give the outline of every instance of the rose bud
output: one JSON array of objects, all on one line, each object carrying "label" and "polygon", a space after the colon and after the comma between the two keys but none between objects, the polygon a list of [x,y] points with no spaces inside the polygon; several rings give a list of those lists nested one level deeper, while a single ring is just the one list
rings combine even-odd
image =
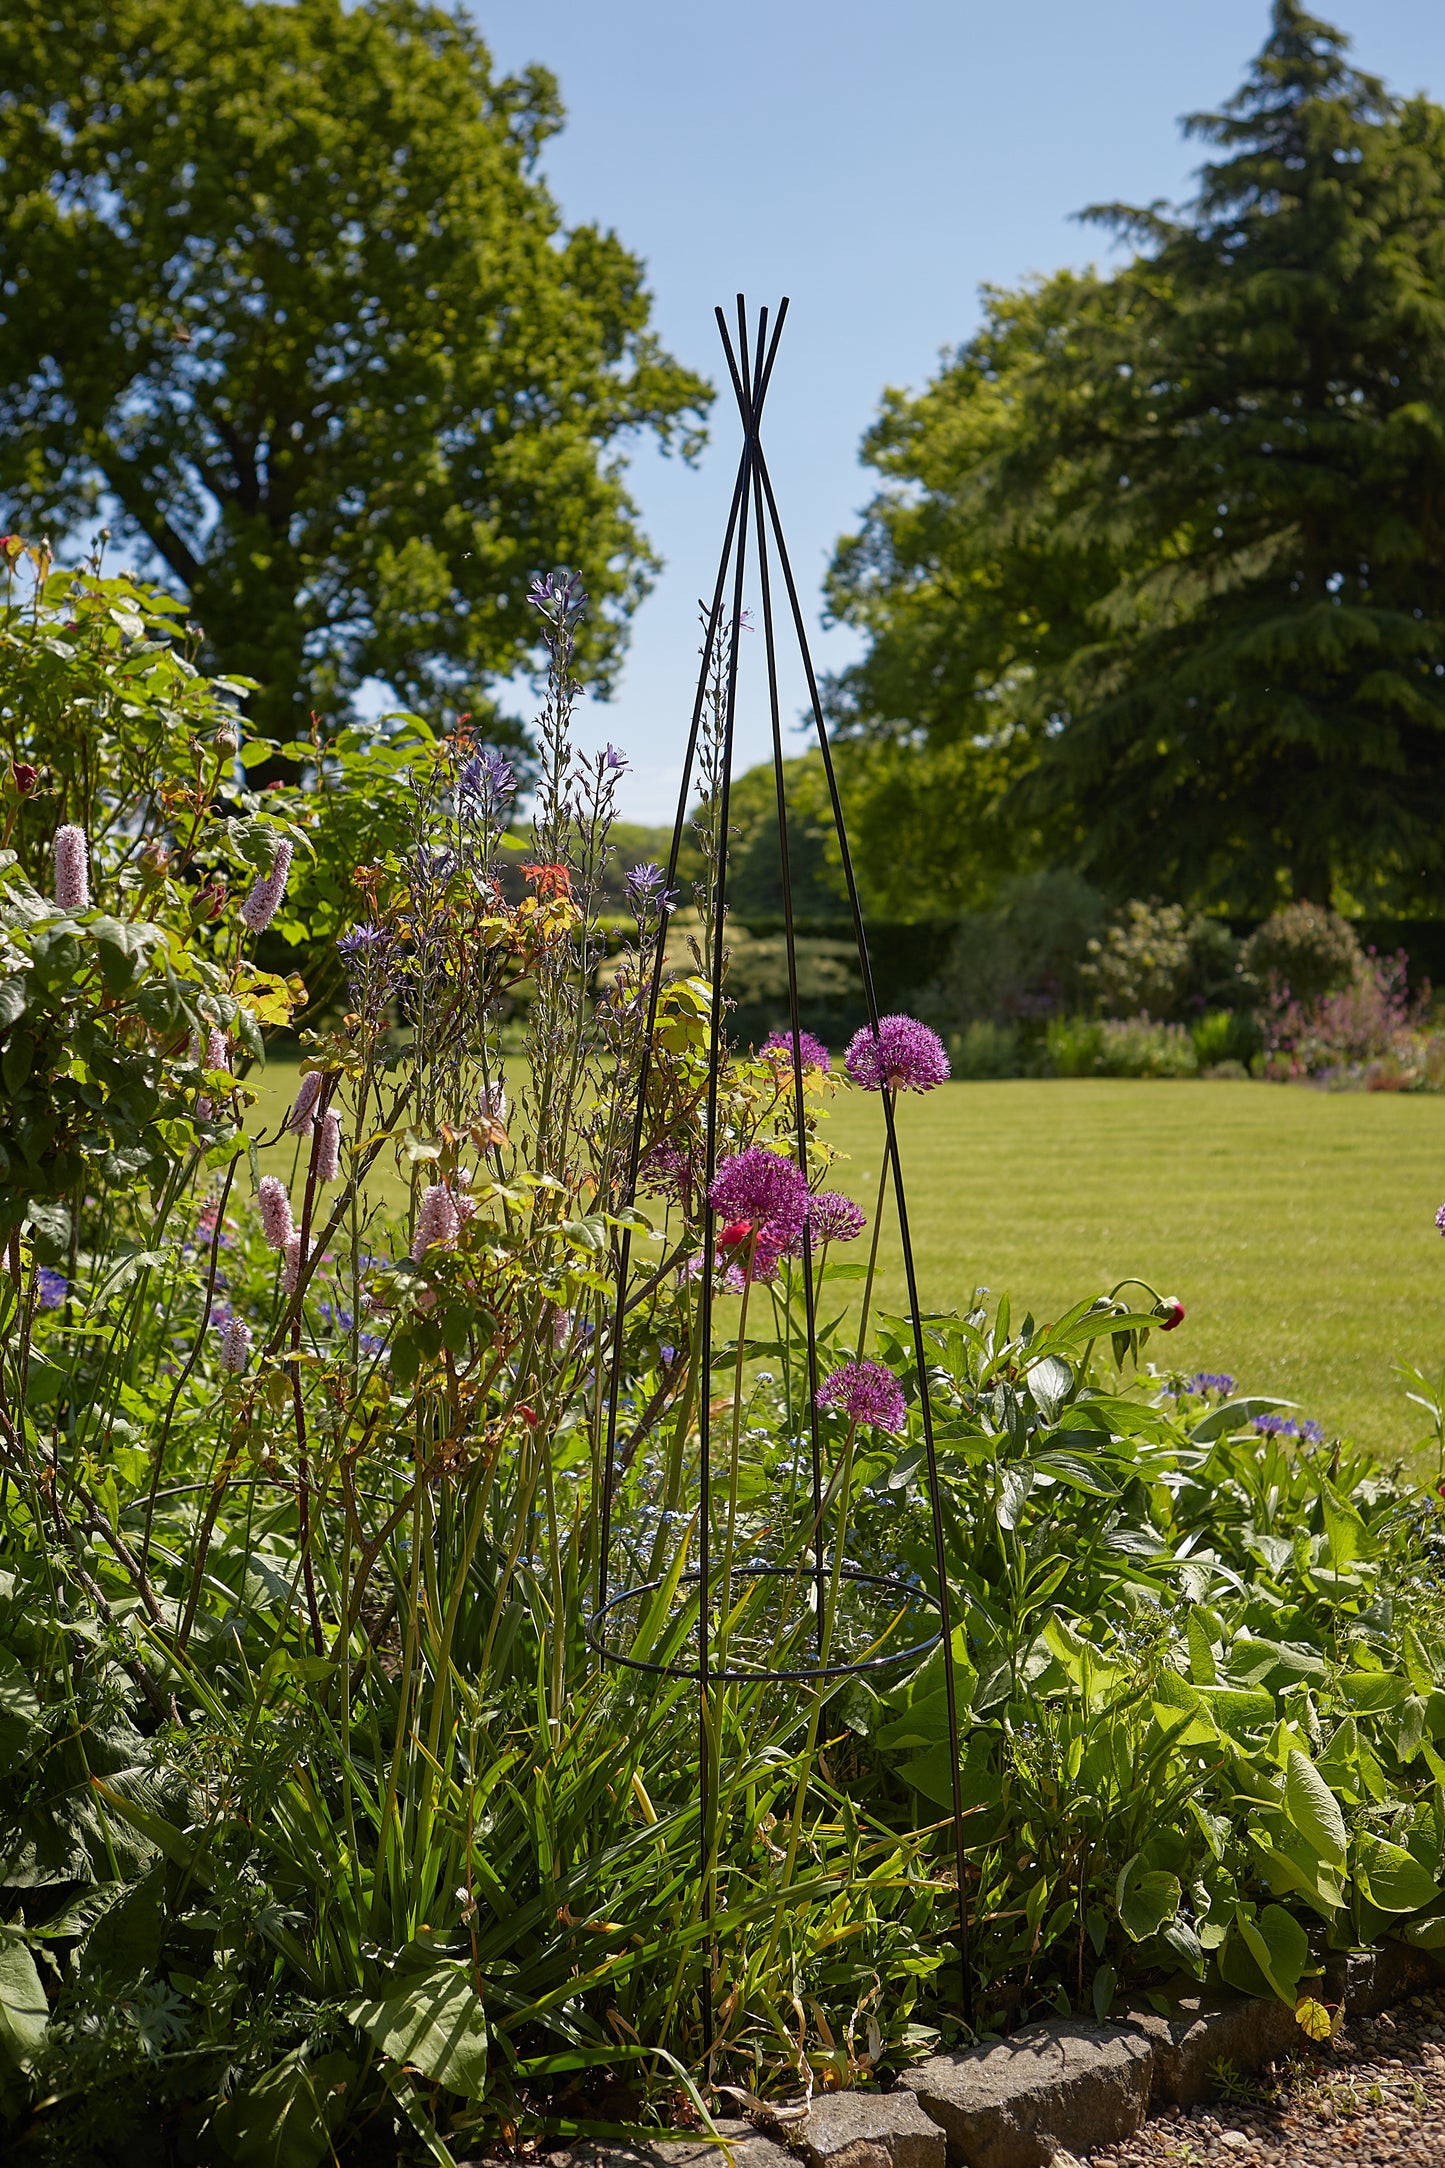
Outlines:
[{"label": "rose bud", "polygon": [[33,791],[38,780],[39,772],[37,767],[29,763],[15,762],[12,766],[12,779],[16,789],[21,796],[29,795]]}]

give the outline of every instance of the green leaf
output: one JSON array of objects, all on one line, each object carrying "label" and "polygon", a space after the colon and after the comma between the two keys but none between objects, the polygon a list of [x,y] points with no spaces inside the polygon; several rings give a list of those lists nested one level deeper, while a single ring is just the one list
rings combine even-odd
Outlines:
[{"label": "green leaf", "polygon": [[226,2160],[238,2168],[312,2168],[334,2156],[331,2135],[347,2111],[346,2092],[356,2075],[356,2065],[341,2053],[331,2053],[311,2063],[300,2048],[252,2084],[225,2100],[212,2119],[211,2130]]},{"label": "green leaf", "polygon": [[0,1029],[8,1029],[24,1013],[27,999],[27,980],[25,974],[18,972],[0,981]]},{"label": "green leaf", "polygon": [[1346,1830],[1340,1808],[1329,1786],[1309,1757],[1297,1749],[1290,1749],[1286,1771],[1286,1806],[1294,1827],[1310,1843],[1321,1858],[1335,1865],[1344,1865],[1347,1846]]},{"label": "green leaf", "polygon": [[1413,1912],[1430,1903],[1439,1895],[1439,1886],[1426,1868],[1409,1851],[1375,1836],[1362,1833],[1356,1840],[1353,1861],[1354,1877],[1369,1902],[1384,1913]]},{"label": "green leaf", "polygon": [[1148,1939],[1176,1917],[1182,1892],[1179,1878],[1173,1874],[1156,1870],[1140,1871],[1137,1864],[1141,1855],[1136,1853],[1120,1872],[1116,1884],[1116,1905],[1121,1922],[1132,1940],[1139,1943]]},{"label": "green leaf", "polygon": [[16,1929],[0,1925],[0,2058],[23,2071],[28,2070],[44,2043],[48,2024],[48,2005],[30,1950]]},{"label": "green leaf", "polygon": [[467,2098],[481,2099],[486,2091],[488,2030],[482,2006],[465,1968],[443,1962],[427,1973],[401,1982],[384,1998],[358,2001],[349,2006],[347,2016],[370,2037],[383,2054]]},{"label": "green leaf", "polygon": [[[1306,1930],[1281,1905],[1267,1904],[1256,1920],[1249,1918],[1242,1906],[1237,1911],[1231,1935],[1236,1931],[1263,1979],[1280,1999],[1292,2007],[1297,1998],[1298,1983],[1309,1957]],[[1229,1978],[1222,1955],[1221,1968]]]},{"label": "green leaf", "polygon": [[1034,1473],[1031,1465],[1024,1463],[1006,1466],[1001,1472],[998,1501],[995,1509],[1000,1528],[1011,1531],[1015,1528],[1033,1487]]},{"label": "green leaf", "polygon": [[1342,1675],[1338,1684],[1353,1708],[1363,1712],[1383,1712],[1395,1709],[1410,1696],[1409,1682],[1385,1671],[1349,1671]]},{"label": "green leaf", "polygon": [[1029,1390],[1045,1422],[1051,1424],[1056,1422],[1060,1405],[1073,1385],[1073,1373],[1068,1363],[1058,1356],[1048,1355],[1031,1367],[1026,1373]]}]

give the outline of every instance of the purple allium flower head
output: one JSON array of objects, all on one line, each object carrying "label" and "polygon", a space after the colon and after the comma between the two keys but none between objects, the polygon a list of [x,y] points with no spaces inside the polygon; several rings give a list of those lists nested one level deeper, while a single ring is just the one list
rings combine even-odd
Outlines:
[{"label": "purple allium flower head", "polygon": [[220,1363],[223,1372],[238,1375],[246,1370],[253,1337],[251,1327],[239,1318],[231,1317],[222,1328]]},{"label": "purple allium flower head", "polygon": [[294,848],[288,839],[278,838],[270,872],[263,878],[258,878],[241,907],[239,915],[246,928],[253,934],[259,934],[271,923],[284,895]]},{"label": "purple allium flower head", "polygon": [[810,1196],[808,1207],[808,1220],[815,1243],[855,1240],[866,1224],[866,1215],[861,1207],[840,1192],[819,1192]]},{"label": "purple allium flower head", "polygon": [[[803,1071],[820,1070],[827,1074],[831,1067],[831,1051],[813,1034],[803,1030],[797,1035]],[[785,1058],[788,1066],[792,1065],[792,1035],[780,1030],[769,1035],[759,1050],[764,1055],[778,1054]]]},{"label": "purple allium flower head", "polygon": [[264,1238],[270,1248],[283,1253],[295,1230],[289,1197],[283,1183],[276,1176],[264,1176],[258,1185],[257,1199]]},{"label": "purple allium flower head", "polygon": [[425,1190],[420,1203],[411,1252],[413,1262],[420,1262],[431,1247],[450,1247],[455,1244],[461,1223],[456,1201],[450,1189],[444,1184],[432,1184]]},{"label": "purple allium flower head", "polygon": [[40,1267],[37,1274],[37,1302],[40,1309],[50,1311],[60,1309],[68,1296],[68,1280],[61,1272],[49,1267]]},{"label": "purple allium flower head", "polygon": [[832,1373],[818,1390],[817,1400],[819,1407],[837,1407],[853,1421],[896,1433],[905,1428],[906,1406],[903,1390],[896,1376],[884,1366],[867,1360],[844,1364]]},{"label": "purple allium flower head", "polygon": [[83,829],[74,824],[65,824],[57,830],[53,843],[55,867],[55,900],[61,910],[69,912],[82,911],[90,907],[89,866],[88,843]]},{"label": "purple allium flower head", "polygon": [[317,1178],[322,1183],[334,1183],[340,1176],[340,1154],[342,1135],[342,1124],[340,1110],[330,1107],[323,1118],[323,1125],[317,1160]]},{"label": "purple allium flower head", "polygon": [[749,1222],[758,1232],[760,1240],[767,1240],[777,1251],[800,1232],[809,1206],[806,1178],[792,1160],[755,1143],[724,1161],[717,1171],[707,1197],[714,1211],[729,1222]]},{"label": "purple allium flower head", "polygon": [[680,1203],[691,1187],[692,1168],[688,1155],[671,1141],[664,1139],[651,1147],[639,1165],[639,1184],[643,1189]]},{"label": "purple allium flower head", "polygon": [[844,1057],[845,1070],[853,1083],[869,1091],[900,1090],[928,1091],[950,1077],[948,1057],[939,1037],[924,1024],[903,1014],[881,1017],[876,1041],[870,1026],[863,1027],[853,1038]]},{"label": "purple allium flower head", "polygon": [[322,1072],[313,1070],[305,1073],[301,1079],[295,1103],[287,1117],[285,1127],[291,1133],[297,1136],[310,1135],[314,1127],[315,1111],[323,1082]]}]

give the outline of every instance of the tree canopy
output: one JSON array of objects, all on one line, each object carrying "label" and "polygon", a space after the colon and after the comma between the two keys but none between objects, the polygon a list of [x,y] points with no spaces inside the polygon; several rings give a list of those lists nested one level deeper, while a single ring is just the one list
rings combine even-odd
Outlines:
[{"label": "tree canopy", "polygon": [[1184,125],[1216,151],[1186,209],[1102,207],[1086,213],[1132,249],[1123,266],[985,294],[984,324],[918,397],[889,392],[864,450],[886,483],[831,568],[830,606],[869,636],[868,653],[833,689],[845,728],[910,749],[927,775],[949,747],[972,749],[974,814],[958,841],[1033,836],[1110,887],[1265,911],[1286,894],[1419,909],[1437,889],[1445,840],[1445,113],[1422,98],[1401,103],[1347,62],[1347,40],[1291,0],[1275,0],[1271,35],[1233,101]]},{"label": "tree canopy", "polygon": [[110,506],[183,591],[219,667],[258,679],[257,724],[284,733],[313,703],[336,710],[369,678],[430,719],[489,713],[489,685],[531,665],[537,626],[525,599],[531,575],[560,561],[580,569],[592,597],[582,661],[603,691],[655,562],[621,478],[619,447],[639,429],[691,454],[711,392],[656,343],[641,265],[609,231],[563,225],[534,162],[563,117],[554,79],[539,67],[499,80],[482,41],[463,19],[416,0],[193,0],[19,0],[0,17],[0,501],[28,531],[92,521]]}]

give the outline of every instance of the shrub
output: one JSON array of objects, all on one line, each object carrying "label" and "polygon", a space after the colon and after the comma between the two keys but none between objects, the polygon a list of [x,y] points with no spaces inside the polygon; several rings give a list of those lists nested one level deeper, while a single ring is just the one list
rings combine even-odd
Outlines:
[{"label": "shrub", "polygon": [[1223,922],[1187,912],[1184,907],[1131,900],[1115,913],[1101,937],[1091,938],[1079,978],[1103,1015],[1126,1018],[1144,1014],[1167,1021],[1182,1021],[1207,1007],[1246,1006],[1254,991],[1241,968],[1240,946]]},{"label": "shrub", "polygon": [[954,1078],[961,1080],[990,1080],[1016,1077],[1020,1072],[1019,1034],[1016,1026],[983,1018],[970,1024],[963,1032],[950,1036],[949,1049]]},{"label": "shrub", "polygon": [[1277,911],[1258,928],[1244,945],[1244,961],[1250,974],[1308,1009],[1329,994],[1349,987],[1366,974],[1366,957],[1354,928],[1338,912],[1300,901]]},{"label": "shrub", "polygon": [[1190,1027],[1197,1062],[1201,1071],[1228,1064],[1243,1071],[1260,1047],[1262,1035],[1254,1018],[1245,1011],[1212,1010],[1207,1012]]},{"label": "shrub", "polygon": [[1043,1019],[1080,1005],[1082,990],[1079,974],[1091,936],[1103,922],[1103,897],[1079,876],[1066,870],[1025,876],[1007,885],[996,908],[961,919],[947,964],[920,1000],[920,1009],[942,1032],[959,1033],[975,1022],[989,1021],[1038,1027]]},{"label": "shrub", "polygon": [[1127,1078],[1176,1078],[1195,1075],[1198,1063],[1191,1035],[1184,1025],[1157,1022],[1145,1014],[1131,1018],[1074,1018],[1051,1020],[1047,1032],[1048,1056],[1056,1074],[1063,1077],[1104,1076]]}]

